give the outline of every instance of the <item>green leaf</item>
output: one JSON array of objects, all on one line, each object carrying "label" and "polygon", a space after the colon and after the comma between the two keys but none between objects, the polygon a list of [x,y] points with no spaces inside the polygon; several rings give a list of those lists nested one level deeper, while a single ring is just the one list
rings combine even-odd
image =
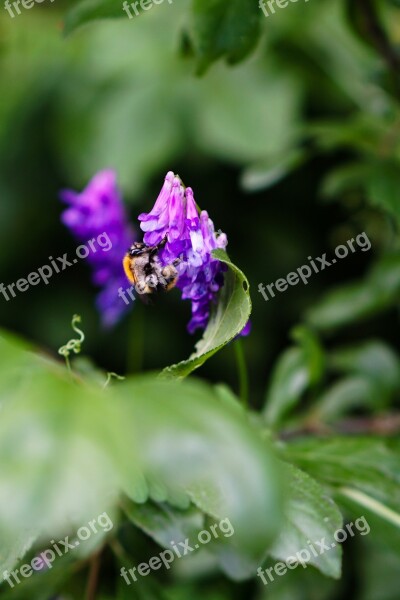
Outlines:
[{"label": "green leaf", "polygon": [[387,34],[382,21],[383,16],[381,3],[372,0],[368,0],[362,3],[349,1],[346,4],[348,18],[348,22],[361,42],[368,45],[375,51],[385,53],[388,61],[395,67],[395,63],[390,62],[396,59],[390,56],[393,51],[391,48],[391,42]]},{"label": "green leaf", "polygon": [[329,355],[329,366],[337,372],[352,373],[356,373],[376,381],[383,389],[396,390],[400,383],[400,359],[396,352],[386,344],[379,340],[370,340],[359,344],[336,349]]},{"label": "green leaf", "polygon": [[124,510],[131,521],[160,545],[166,548],[171,548],[171,540],[175,543],[184,542],[186,538],[193,539],[204,527],[205,518],[199,510],[192,507],[186,510],[181,510],[164,503],[155,503],[151,502],[141,505],[130,502],[124,505]]},{"label": "green leaf", "polygon": [[28,531],[18,532],[15,538],[2,541],[0,549],[0,573],[3,573],[5,570],[10,571],[30,549],[35,541],[37,536],[36,528],[32,528],[31,532]]},{"label": "green leaf", "polygon": [[346,437],[339,437],[332,439],[323,439],[298,441],[286,447],[286,455],[298,465],[317,479],[324,482],[339,493],[374,512],[383,518],[400,527],[400,451],[392,449],[390,441],[367,437],[350,438]]},{"label": "green leaf", "polygon": [[327,293],[307,314],[307,320],[311,325],[319,330],[328,332],[334,329],[360,321],[379,313],[396,304],[400,298],[400,256],[394,253],[383,258],[375,265],[365,279],[357,282],[341,286]]},{"label": "green leaf", "polygon": [[241,175],[241,185],[244,190],[248,192],[255,192],[270,188],[278,183],[305,162],[307,158],[306,150],[296,148],[287,150],[285,153],[281,153],[277,156],[272,156],[267,160],[247,168]]},{"label": "green leaf", "polygon": [[[398,600],[399,564],[398,549],[400,546],[400,535],[398,535],[397,544],[397,548],[393,550],[388,549],[386,544],[376,544],[376,534],[380,529],[380,523],[377,523],[375,528],[371,523],[371,530],[374,531],[374,543],[371,543],[368,537],[364,540],[368,545],[367,552],[363,547],[363,559],[360,566],[360,576],[363,581],[363,590],[361,591],[360,600]],[[370,521],[370,517],[368,517],[368,524]]]},{"label": "green leaf", "polygon": [[[164,581],[161,581],[150,575],[150,577],[141,577],[139,581],[129,585],[126,582],[123,577],[118,577],[116,594],[109,597],[105,597],[99,596],[99,600],[176,600],[176,597],[170,593],[171,584],[166,585]],[[119,567],[125,567],[127,570],[132,568],[132,563],[128,560],[123,560],[119,559]],[[189,596],[193,599],[193,595]]]},{"label": "green leaf", "polygon": [[302,326],[294,329],[291,336],[300,344],[300,348],[290,348],[281,356],[274,370],[271,383],[266,396],[264,416],[269,426],[275,426],[281,422],[283,418],[293,407],[299,403],[303,394],[307,388],[318,383],[323,375],[325,367],[324,355],[318,339],[310,329]]},{"label": "green leaf", "polygon": [[[223,65],[214,68],[206,77],[197,82],[197,93],[202,105],[198,113],[194,132],[196,143],[200,145],[202,151],[247,167],[254,164],[268,165],[286,162],[286,157],[295,159],[292,148],[298,143],[298,124],[302,105],[303,83],[300,79],[283,73],[269,64],[264,64],[259,72],[256,62],[233,69],[227,68]],[[280,174],[275,170],[275,176]]]},{"label": "green leaf", "polygon": [[310,384],[315,385],[319,383],[324,375],[326,366],[325,363],[326,362],[324,352],[319,339],[315,332],[309,328],[303,325],[295,327],[291,332],[291,336],[299,345],[303,351],[309,373]]},{"label": "green leaf", "polygon": [[224,0],[193,0],[193,26],[191,32],[198,65],[198,73],[204,73],[211,64],[221,57],[225,57],[229,63],[234,64],[244,59],[256,46],[260,33],[260,25],[261,13],[257,3],[252,0],[232,0],[228,3]]},{"label": "green leaf", "polygon": [[[316,142],[321,149],[331,151],[340,148],[344,148],[357,151],[368,156],[376,156],[376,146],[381,140],[387,130],[387,126],[382,118],[378,117],[373,118],[362,113],[357,113],[353,119],[341,120],[334,120],[315,123],[306,127],[306,130],[314,137]],[[360,73],[355,77],[360,78]],[[352,77],[348,73],[347,77]]]},{"label": "green leaf", "polygon": [[[363,541],[362,556],[359,567],[361,575],[364,581],[364,589],[359,600],[397,600],[397,584],[399,576],[399,556],[398,552],[400,547],[400,528],[395,528],[389,523],[383,520],[370,511],[362,510],[369,527],[365,527],[363,519],[362,523],[365,529]],[[353,502],[346,502],[346,509],[353,521],[360,517],[360,506]],[[380,577],[375,577],[378,572]]]},{"label": "green leaf", "polygon": [[[289,557],[296,557],[296,553],[300,552],[304,562],[313,565],[326,575],[335,578],[339,578],[341,574],[341,547],[334,539],[334,533],[342,527],[342,516],[338,508],[320,485],[309,476],[292,465],[284,464],[285,477],[289,482],[289,499],[286,508],[284,528],[271,549],[271,554],[274,558],[286,562]],[[315,545],[316,541],[320,542],[323,538],[329,547],[329,551],[320,552],[316,546],[317,556],[312,552],[311,545]]]},{"label": "green leaf", "polygon": [[[49,600],[49,598],[56,597],[58,592],[66,585],[66,582],[72,578],[76,569],[76,559],[71,553],[57,558],[51,569],[45,569],[26,579],[19,575],[20,583],[18,584],[12,576],[10,579],[11,583],[15,583],[13,588],[5,581],[1,588],[1,596],[2,600],[26,600],[28,597],[36,600]],[[33,557],[30,554],[24,562],[28,564]],[[45,547],[41,547],[36,554],[43,551]],[[52,545],[46,544],[47,549]]]},{"label": "green leaf", "polygon": [[196,345],[195,353],[186,360],[166,368],[163,372],[164,375],[181,378],[185,377],[198,368],[209,358],[231,341],[241,332],[250,317],[251,309],[251,302],[249,290],[249,282],[243,273],[229,259],[225,251],[221,250],[213,250],[213,256],[228,266],[224,284],[220,292],[217,305],[212,311],[208,325],[201,340]]},{"label": "green leaf", "polygon": [[279,529],[281,510],[281,486],[278,469],[271,451],[256,428],[249,423],[247,415],[232,397],[220,396],[212,387],[195,382],[180,382],[157,379],[154,375],[141,378],[132,378],[105,390],[84,385],[80,378],[72,379],[62,365],[33,354],[12,337],[1,337],[0,342],[0,365],[7,364],[17,386],[13,388],[7,379],[0,423],[0,529],[3,546],[10,557],[17,557],[31,542],[31,523],[39,535],[54,537],[73,525],[82,526],[106,510],[111,511],[122,489],[136,502],[144,502],[149,495],[156,502],[167,501],[176,508],[187,508],[191,502],[215,520],[230,519],[235,531],[230,544],[250,559],[258,561]]},{"label": "green leaf", "polygon": [[215,520],[230,518],[235,532],[231,539],[232,545],[251,557],[261,557],[279,528],[281,513],[281,486],[277,466],[269,448],[256,428],[250,424],[245,411],[221,399],[211,386],[195,381],[156,380],[152,377],[142,377],[124,381],[115,390],[123,402],[125,418],[131,429],[130,437],[135,440],[140,450],[141,466],[149,483],[151,496],[154,488],[163,491],[163,501],[173,505],[176,492],[185,493],[190,501]]},{"label": "green leaf", "polygon": [[310,382],[309,374],[303,350],[298,348],[290,348],[281,356],[274,370],[270,387],[267,393],[264,415],[267,423],[271,426],[276,426],[290,409],[294,407],[300,400],[302,395],[307,388]]},{"label": "green leaf", "polygon": [[345,377],[333,383],[319,399],[313,411],[313,417],[321,421],[331,420],[356,408],[381,410],[385,409],[400,385],[400,361],[396,353],[387,345],[378,340],[372,340],[359,344],[345,347],[334,350],[329,356],[329,367],[331,371],[346,375]]},{"label": "green leaf", "polygon": [[[127,446],[121,441],[129,438],[130,431],[123,432],[126,426],[118,405],[110,401],[102,390],[83,386],[72,380],[63,366],[33,353],[12,336],[4,335],[0,337],[0,365],[9,365],[9,377],[0,378],[0,396],[2,400],[2,416],[0,423],[0,531],[3,547],[7,549],[8,557],[18,556],[29,547],[33,537],[55,536],[64,532],[66,526],[82,526],[109,509],[122,488],[134,499],[142,502],[147,496],[147,487],[138,466],[134,444]],[[17,382],[14,387],[9,386],[12,381]]]},{"label": "green leaf", "polygon": [[373,205],[383,209],[394,217],[397,222],[398,227],[400,223],[400,166],[398,162],[378,162],[370,166],[370,171],[368,176],[365,181],[367,197],[368,201]]},{"label": "green leaf", "polygon": [[334,197],[342,195],[343,193],[357,189],[361,189],[369,174],[371,166],[365,162],[355,162],[338,167],[333,170],[325,177],[322,188],[321,193],[323,196],[330,199]]},{"label": "green leaf", "polygon": [[379,387],[376,382],[369,378],[360,376],[351,376],[341,379],[328,388],[318,400],[313,409],[312,414],[313,419],[329,422],[335,420],[340,416],[350,412],[357,408],[366,409],[364,408],[376,409],[382,405],[382,398]]},{"label": "green leaf", "polygon": [[[332,600],[335,596],[337,583],[334,579],[328,578],[315,569],[310,569],[296,568],[295,570],[287,572],[284,576],[280,577],[273,575],[275,580],[271,583],[266,575],[267,586],[259,593],[258,600]],[[274,563],[270,561],[266,563],[266,567],[274,567]]]},{"label": "green leaf", "polygon": [[67,35],[71,33],[79,27],[95,20],[111,18],[128,18],[127,14],[123,10],[122,3],[117,0],[83,0],[70,9],[67,14],[64,25],[64,33]]},{"label": "green leaf", "polygon": [[398,228],[400,223],[400,198],[399,191],[400,185],[399,162],[392,160],[365,160],[340,167],[334,170],[325,180],[322,193],[329,197],[340,195],[344,192],[353,191],[357,189],[365,189],[366,199],[372,206],[382,209],[396,220]]},{"label": "green leaf", "polygon": [[[192,554],[187,554],[186,561],[192,561],[200,560],[198,552],[202,550],[206,552],[208,561],[212,554],[224,572],[233,579],[239,580],[252,577],[259,563],[259,557],[251,557],[247,555],[245,550],[237,546],[232,546],[230,542],[235,531],[228,521],[224,521],[221,530],[213,517],[206,518],[199,510],[192,507],[185,510],[180,510],[165,504],[148,503],[144,505],[130,504],[125,509],[130,520],[163,547],[171,550],[172,542],[179,545],[189,539],[190,546],[194,549]],[[203,545],[198,543],[199,535],[202,531],[215,532],[208,543]]]},{"label": "green leaf", "polygon": [[[119,183],[128,201],[141,200],[150,180],[159,175],[171,161],[180,160],[190,143],[196,152],[242,166],[263,162],[269,155],[284,154],[298,142],[298,123],[302,112],[304,79],[292,73],[285,73],[273,63],[259,59],[230,68],[218,63],[204,78],[189,78],[177,50],[177,43],[182,33],[182,8],[177,1],[171,4],[165,1],[153,9],[137,23],[126,18],[124,23],[116,20],[85,29],[85,34],[73,40],[80,48],[79,73],[72,69],[71,77],[62,79],[61,83],[57,141],[58,149],[71,183],[80,188],[98,170],[107,165],[117,170]],[[101,47],[101,60],[93,60]],[[35,43],[40,44],[40,32]],[[143,84],[138,86],[138,76]],[[81,93],[76,94],[77,85]]]}]

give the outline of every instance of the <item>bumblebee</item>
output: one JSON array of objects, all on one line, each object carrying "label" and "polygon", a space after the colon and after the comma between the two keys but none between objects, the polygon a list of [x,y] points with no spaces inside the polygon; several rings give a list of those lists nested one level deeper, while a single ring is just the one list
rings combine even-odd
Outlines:
[{"label": "bumblebee", "polygon": [[176,285],[178,278],[178,273],[175,267],[179,263],[179,259],[175,260],[173,264],[162,266],[158,255],[159,250],[166,244],[166,239],[156,246],[147,246],[143,243],[139,242],[135,242],[125,256],[123,260],[123,265],[125,273],[128,279],[135,286],[136,292],[144,297],[148,297],[158,291],[168,291]]}]

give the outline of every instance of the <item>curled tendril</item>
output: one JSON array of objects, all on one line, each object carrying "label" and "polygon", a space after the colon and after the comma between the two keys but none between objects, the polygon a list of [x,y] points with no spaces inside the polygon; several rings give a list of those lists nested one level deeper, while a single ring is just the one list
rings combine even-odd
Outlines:
[{"label": "curled tendril", "polygon": [[64,357],[68,368],[71,372],[71,369],[69,357],[71,353],[80,354],[82,345],[85,339],[85,335],[76,325],[82,321],[80,315],[74,315],[72,319],[71,325],[73,330],[79,335],[79,339],[72,339],[67,342],[67,344],[59,348],[58,353]]},{"label": "curled tendril", "polygon": [[104,389],[108,386],[111,381],[112,378],[114,378],[118,380],[123,380],[126,378],[113,372],[108,372],[106,381],[103,386],[103,390]]}]

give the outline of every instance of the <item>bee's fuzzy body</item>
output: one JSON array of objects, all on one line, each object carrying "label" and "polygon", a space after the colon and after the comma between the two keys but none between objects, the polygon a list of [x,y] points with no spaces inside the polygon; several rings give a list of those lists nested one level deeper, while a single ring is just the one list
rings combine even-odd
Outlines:
[{"label": "bee's fuzzy body", "polygon": [[159,250],[165,243],[155,246],[150,247],[140,242],[135,242],[125,256],[123,262],[124,271],[129,281],[134,285],[138,294],[142,296],[149,296],[159,291],[168,291],[174,287],[178,279],[178,273],[174,264],[162,266],[158,254]]}]

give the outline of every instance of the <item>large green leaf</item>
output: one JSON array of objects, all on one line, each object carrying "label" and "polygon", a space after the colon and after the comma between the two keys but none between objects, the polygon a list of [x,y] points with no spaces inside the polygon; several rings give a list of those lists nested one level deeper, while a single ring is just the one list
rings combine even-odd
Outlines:
[{"label": "large green leaf", "polygon": [[[273,557],[285,562],[290,556],[295,558],[298,552],[304,563],[313,565],[326,575],[336,578],[340,578],[341,570],[341,548],[334,538],[335,532],[342,527],[342,517],[340,511],[321,486],[309,476],[292,465],[284,465],[285,473],[289,482],[289,500],[286,508],[285,525],[271,551]],[[320,542],[323,538],[330,550],[324,550],[314,542]],[[312,545],[315,551],[311,550]]]},{"label": "large green leaf", "polygon": [[[131,438],[135,440],[139,448],[141,466],[149,483],[150,493],[154,501],[176,505],[176,494],[185,494],[189,500],[215,520],[229,518],[235,531],[230,543],[244,554],[259,557],[263,555],[269,543],[279,527],[281,515],[281,488],[278,468],[268,446],[257,429],[251,425],[244,410],[220,398],[211,386],[193,380],[180,382],[144,377],[124,381],[118,387],[118,396],[122,399],[125,417],[131,428]],[[182,498],[178,495],[178,505],[182,506]]]},{"label": "large green leaf", "polygon": [[[6,334],[0,338],[0,364],[8,367],[8,376],[0,378],[0,395],[2,402],[2,417],[0,421],[0,528],[2,544],[1,564],[9,569],[10,558],[20,556],[23,550],[27,550],[34,538],[59,535],[75,526],[82,526],[110,508],[122,488],[138,502],[147,498],[147,487],[138,466],[134,443],[125,444],[130,434],[118,405],[109,401],[105,393],[73,381],[64,367],[29,350],[17,340]],[[7,548],[7,556],[2,555]]]},{"label": "large green leaf", "polygon": [[197,56],[198,68],[200,73],[204,72],[214,61],[221,57],[225,57],[229,63],[237,63],[246,57],[254,48],[260,35],[260,26],[261,12],[257,3],[252,0],[232,0],[228,3],[224,0],[193,0],[193,20],[192,35],[194,47]]},{"label": "large green leaf", "polygon": [[[286,155],[298,140],[298,123],[301,115],[304,80],[294,72],[285,73],[273,63],[259,59],[230,68],[220,62],[203,78],[189,77],[185,65],[177,51],[177,42],[182,32],[182,6],[175,0],[172,5],[165,1],[134,20],[110,20],[85,29],[84,34],[70,40],[68,44],[79,52],[79,68],[77,72],[73,62],[69,66],[71,76],[62,78],[56,121],[58,151],[63,161],[71,186],[81,187],[98,170],[107,165],[117,170],[119,182],[127,201],[140,200],[148,188],[149,180],[184,158],[188,147],[205,156],[213,156],[240,166],[263,162],[271,155]],[[31,25],[24,34],[35,35],[35,44],[41,44],[42,29],[36,32]],[[24,58],[23,51],[19,50],[21,65]],[[23,80],[30,74],[23,72]]]},{"label": "large green leaf", "polygon": [[214,250],[212,255],[228,266],[228,270],[225,276],[225,281],[219,296],[217,304],[212,311],[208,325],[201,340],[197,343],[195,352],[186,360],[165,369],[163,373],[168,376],[183,378],[202,365],[205,361],[231,341],[240,333],[248,321],[251,311],[251,302],[249,290],[249,282],[243,273],[229,259],[226,253],[222,250]]},{"label": "large green leaf", "polygon": [[[187,509],[191,502],[217,522],[229,518],[236,532],[229,544],[254,560],[261,557],[279,528],[281,512],[281,483],[272,453],[237,401],[223,397],[212,387],[201,383],[159,379],[156,375],[129,379],[106,390],[86,384],[78,377],[71,378],[64,366],[32,353],[9,335],[0,338],[0,365],[6,364],[12,377],[0,379],[0,391],[5,380],[0,428],[0,529],[3,549],[2,564],[6,568],[28,548],[34,537],[48,538],[83,525],[107,510],[110,515],[121,491],[126,492],[134,502],[142,503],[150,496],[154,502],[168,502],[176,508]],[[19,381],[13,389],[12,381]]]}]

